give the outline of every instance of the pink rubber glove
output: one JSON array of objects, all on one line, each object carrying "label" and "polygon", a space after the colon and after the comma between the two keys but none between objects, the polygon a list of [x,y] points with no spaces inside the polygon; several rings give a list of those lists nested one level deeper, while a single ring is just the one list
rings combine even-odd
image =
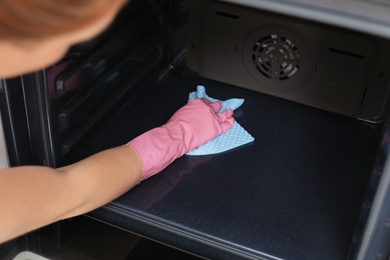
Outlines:
[{"label": "pink rubber glove", "polygon": [[230,129],[233,125],[234,121],[233,114],[233,110],[229,109],[217,114],[221,106],[221,102],[212,102],[206,99],[202,98],[200,99],[194,99],[178,110],[170,119],[166,124],[148,131],[132,140],[127,145],[135,149],[140,157],[143,164],[143,173],[141,181],[150,177],[161,171],[176,159],[191,150],[198,147]]}]

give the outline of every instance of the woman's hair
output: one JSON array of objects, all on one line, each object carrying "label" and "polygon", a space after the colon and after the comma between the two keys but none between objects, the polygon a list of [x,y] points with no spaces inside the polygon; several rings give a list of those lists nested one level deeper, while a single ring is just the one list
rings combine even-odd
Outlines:
[{"label": "woman's hair", "polygon": [[109,9],[111,5],[125,2],[125,0],[0,0],[0,39],[13,40],[30,40],[41,39],[60,34],[66,33],[76,29],[90,24],[97,20]]}]

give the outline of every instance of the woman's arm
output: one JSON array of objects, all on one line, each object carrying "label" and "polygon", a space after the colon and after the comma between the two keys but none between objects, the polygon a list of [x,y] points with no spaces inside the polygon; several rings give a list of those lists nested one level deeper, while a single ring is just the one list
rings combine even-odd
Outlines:
[{"label": "woman's arm", "polygon": [[59,220],[83,214],[103,205],[118,197],[140,182],[142,171],[142,165],[137,153],[129,146],[120,146],[96,154],[72,165],[57,169],[38,166],[27,166],[5,169],[0,171],[0,243]]},{"label": "woman's arm", "polygon": [[94,155],[74,164],[57,169],[39,166],[27,166],[11,168],[0,171],[0,243],[59,220],[79,215],[88,212],[105,204],[118,197],[140,182],[160,172],[173,161],[189,151],[225,132],[232,127],[234,122],[233,111],[228,109],[223,112],[218,113],[222,103],[200,99],[196,99],[189,102],[175,113],[167,123],[160,127],[155,128],[137,137],[125,145],[107,150]]}]

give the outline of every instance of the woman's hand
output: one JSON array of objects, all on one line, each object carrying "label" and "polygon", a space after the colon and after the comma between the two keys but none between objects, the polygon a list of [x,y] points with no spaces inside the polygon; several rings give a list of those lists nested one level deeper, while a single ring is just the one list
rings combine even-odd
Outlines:
[{"label": "woman's hand", "polygon": [[137,137],[128,143],[127,145],[131,147],[138,153],[143,165],[143,170],[142,181],[161,171],[176,159],[180,157],[187,152],[192,150],[213,139],[217,136],[224,133],[233,126],[234,121],[233,114],[233,110],[229,109],[217,114],[221,106],[221,102],[212,102],[206,99],[202,98],[200,99],[194,99],[178,110],[170,119],[167,123],[160,127],[155,128]]}]

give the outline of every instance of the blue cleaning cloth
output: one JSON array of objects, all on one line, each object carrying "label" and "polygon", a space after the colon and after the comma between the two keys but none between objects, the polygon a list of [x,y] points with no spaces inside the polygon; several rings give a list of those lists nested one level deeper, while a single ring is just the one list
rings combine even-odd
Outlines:
[{"label": "blue cleaning cloth", "polygon": [[[206,143],[199,147],[194,149],[187,153],[187,155],[196,156],[216,154],[221,153],[254,141],[254,138],[240,125],[235,121],[232,128],[223,134],[218,136],[212,140]],[[233,98],[228,100],[222,101],[222,108],[217,112],[221,112],[229,108],[233,110],[237,109],[239,107],[244,103],[244,99]],[[208,96],[204,86],[198,85],[196,91],[189,94],[189,101],[196,98],[206,98],[213,102],[221,100],[214,99]]]}]

